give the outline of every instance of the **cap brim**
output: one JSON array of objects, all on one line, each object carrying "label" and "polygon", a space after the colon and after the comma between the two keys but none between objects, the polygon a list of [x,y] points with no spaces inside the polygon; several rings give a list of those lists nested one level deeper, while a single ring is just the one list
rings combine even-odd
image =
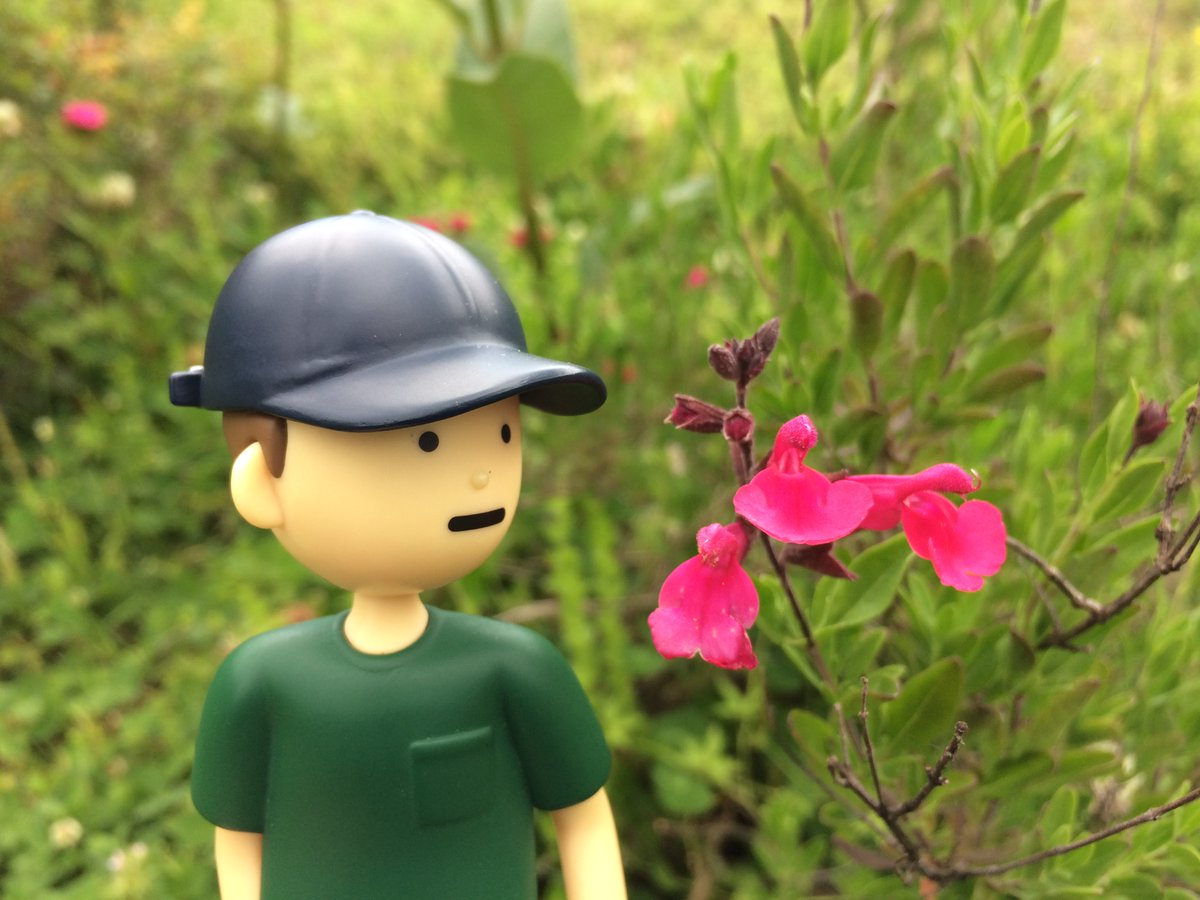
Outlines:
[{"label": "cap brim", "polygon": [[325,428],[346,431],[372,431],[420,424],[461,414],[515,394],[527,405],[557,415],[579,415],[597,410],[606,400],[606,389],[601,377],[586,368],[540,357],[497,344],[471,344],[431,349],[335,375],[324,374],[319,380],[295,385],[262,401],[259,410]]}]

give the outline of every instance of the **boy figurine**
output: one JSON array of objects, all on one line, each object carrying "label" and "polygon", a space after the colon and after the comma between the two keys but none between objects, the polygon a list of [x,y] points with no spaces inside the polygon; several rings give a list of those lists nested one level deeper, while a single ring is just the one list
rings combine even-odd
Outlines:
[{"label": "boy figurine", "polygon": [[251,525],[271,529],[296,560],[353,595],[349,612],[273,630],[242,643],[222,664],[207,695],[197,743],[192,792],[198,811],[216,826],[216,857],[222,900],[393,900],[532,900],[535,896],[533,808],[552,811],[570,900],[625,898],[617,836],[604,787],[611,759],[592,708],[563,657],[546,640],[519,626],[424,606],[419,594],[474,571],[501,542],[515,511],[521,479],[520,403],[562,416],[593,411],[605,401],[604,382],[587,369],[530,355],[513,304],[477,259],[449,239],[413,224],[359,211],[298,226],[270,239],[251,252],[230,276],[211,316],[203,366],[171,376],[172,403],[221,410],[232,455],[231,491],[236,509]]}]

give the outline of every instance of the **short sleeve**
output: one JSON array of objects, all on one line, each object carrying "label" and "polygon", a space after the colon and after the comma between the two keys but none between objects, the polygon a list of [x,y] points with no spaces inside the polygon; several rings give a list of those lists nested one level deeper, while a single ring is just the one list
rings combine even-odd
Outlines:
[{"label": "short sleeve", "polygon": [[269,720],[264,699],[266,686],[255,664],[252,641],[236,649],[220,666],[206,697],[198,733],[192,781],[193,802],[200,814],[214,825],[231,830],[254,832],[264,832],[266,783],[270,745]]},{"label": "short sleeve", "polygon": [[594,711],[573,671],[557,649],[541,636],[520,627],[505,666],[505,697],[506,713],[534,807],[545,810],[556,810],[579,803],[591,796],[605,784],[611,767],[611,756]]}]

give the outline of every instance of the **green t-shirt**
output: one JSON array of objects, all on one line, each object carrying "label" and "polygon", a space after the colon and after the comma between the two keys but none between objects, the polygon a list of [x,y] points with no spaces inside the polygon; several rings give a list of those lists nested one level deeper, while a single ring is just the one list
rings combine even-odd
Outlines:
[{"label": "green t-shirt", "polygon": [[536,896],[532,808],[556,810],[587,799],[605,783],[611,759],[594,713],[572,671],[554,646],[527,629],[493,620],[430,608],[428,628],[413,645],[394,654],[370,655],[353,650],[343,635],[344,613],[287,627],[255,637],[237,648],[221,665],[207,696],[198,737],[191,793],[199,813],[220,828],[264,833],[263,900],[393,900],[528,900]]}]

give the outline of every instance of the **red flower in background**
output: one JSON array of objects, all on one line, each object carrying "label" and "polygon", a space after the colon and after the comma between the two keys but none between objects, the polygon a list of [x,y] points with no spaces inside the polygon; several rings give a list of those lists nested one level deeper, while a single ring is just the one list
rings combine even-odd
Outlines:
[{"label": "red flower in background", "polygon": [[704,287],[710,282],[711,278],[709,270],[704,265],[695,265],[689,269],[684,280],[684,286],[689,289],[698,289]]},{"label": "red flower in background", "polygon": [[939,492],[969,494],[978,487],[977,479],[953,464],[939,464],[912,475],[874,475],[852,476],[844,480],[868,487],[874,502],[860,527],[875,530],[886,530],[902,524],[909,546],[920,557],[931,561],[941,584],[963,591],[978,591],[983,585],[985,577],[996,574],[1006,559],[1006,531],[1000,511],[989,502],[972,500],[957,508]]},{"label": "red flower in background", "polygon": [[464,234],[471,229],[472,221],[470,217],[467,213],[460,212],[451,215],[446,222],[447,227],[453,234],[458,235]]},{"label": "red flower in background", "polygon": [[97,131],[103,129],[107,123],[108,114],[105,105],[96,101],[88,101],[81,100],[68,102],[62,106],[60,113],[62,121],[68,126],[77,130],[86,131]]},{"label": "red flower in background", "polygon": [[659,606],[648,618],[655,649],[665,658],[691,657],[698,652],[706,662],[728,669],[753,668],[758,663],[746,631],[757,618],[759,603],[756,588],[740,564],[749,543],[745,529],[736,522],[727,526],[712,523],[697,533],[698,555],[678,566],[665,581],[659,594]]},{"label": "red flower in background", "polygon": [[872,506],[873,498],[869,489],[848,479],[831,483],[823,474],[803,465],[806,454],[818,441],[818,433],[809,417],[802,415],[785,424],[778,432],[769,464],[734,494],[733,503],[735,510],[752,524],[775,539],[788,543],[813,545],[829,543],[847,535],[858,527]]}]

